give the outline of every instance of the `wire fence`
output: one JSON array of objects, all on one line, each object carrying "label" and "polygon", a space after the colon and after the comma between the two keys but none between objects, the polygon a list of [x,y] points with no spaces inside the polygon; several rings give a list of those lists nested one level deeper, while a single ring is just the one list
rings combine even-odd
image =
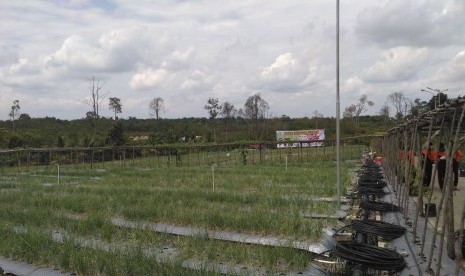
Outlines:
[{"label": "wire fence", "polygon": [[[331,160],[336,160],[336,149],[334,140],[316,141],[319,146],[311,146],[307,143],[298,141],[297,142],[289,141],[297,147],[278,147],[279,142],[234,143],[230,144],[200,145],[193,144],[181,145],[101,147],[81,148],[39,148],[8,150],[0,150],[0,166],[2,171],[6,168],[16,167],[18,171],[28,171],[31,167],[63,165],[72,164],[87,167],[91,169],[108,166],[170,167],[175,166],[198,166],[215,165],[222,166],[235,165],[280,164],[292,166],[301,165],[320,159]],[[372,141],[372,136],[366,137],[356,137],[343,139],[341,143],[341,153],[343,161],[361,158],[361,154]]]}]

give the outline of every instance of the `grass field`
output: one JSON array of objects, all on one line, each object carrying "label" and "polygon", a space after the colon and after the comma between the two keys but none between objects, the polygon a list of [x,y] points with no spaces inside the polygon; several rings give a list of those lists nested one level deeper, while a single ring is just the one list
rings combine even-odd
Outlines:
[{"label": "grass field", "polygon": [[[203,260],[234,265],[252,266],[271,273],[302,270],[309,264],[310,254],[304,251],[283,247],[272,247],[211,240],[204,236],[185,237],[153,232],[148,229],[133,229],[117,226],[111,220],[117,218],[137,222],[164,223],[180,226],[201,227],[214,230],[274,236],[294,240],[317,241],[321,234],[321,228],[336,222],[330,219],[310,219],[302,217],[302,213],[335,214],[337,203],[317,201],[315,197],[334,197],[336,193],[335,161],[322,155],[310,162],[289,164],[277,161],[269,162],[239,162],[244,155],[239,152],[237,157],[227,156],[230,160],[219,165],[157,166],[156,159],[147,157],[123,164],[118,160],[114,162],[96,163],[90,171],[88,164],[77,164],[2,168],[0,184],[1,255],[55,267],[85,275],[207,274],[207,270],[192,270],[182,265],[185,260]],[[174,257],[168,262],[155,262],[146,251],[163,251],[164,248],[172,249]],[[355,165],[350,162],[343,162],[342,189],[350,183],[350,173]],[[94,246],[80,246],[78,239],[85,239],[109,245],[119,245],[108,251]],[[67,234],[59,241],[52,235],[57,232]],[[193,161],[198,156],[192,155]]]}]

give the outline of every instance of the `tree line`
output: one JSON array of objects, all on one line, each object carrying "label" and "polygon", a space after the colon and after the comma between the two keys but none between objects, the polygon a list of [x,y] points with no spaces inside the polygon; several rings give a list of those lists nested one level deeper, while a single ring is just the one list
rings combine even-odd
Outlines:
[{"label": "tree line", "polygon": [[[91,108],[83,119],[73,120],[62,120],[52,117],[32,118],[26,113],[21,113],[20,100],[14,100],[9,113],[10,121],[0,121],[0,148],[35,147],[79,147],[134,144],[198,143],[227,143],[235,141],[273,141],[277,130],[315,129],[322,128],[326,129],[326,137],[330,138],[334,136],[335,126],[335,118],[326,118],[315,109],[312,117],[292,118],[285,115],[278,117],[270,116],[270,106],[259,92],[247,98],[243,106],[238,108],[228,101],[221,103],[217,97],[210,97],[204,106],[209,118],[162,119],[165,103],[163,97],[154,97],[150,102],[148,108],[151,119],[138,119],[134,117],[119,119],[117,115],[123,113],[123,105],[119,97],[108,97],[107,106],[113,113],[113,118],[106,118],[99,115],[101,106],[105,103],[107,93],[101,93],[105,84],[92,78],[89,85],[90,96],[82,101]],[[437,102],[447,101],[447,95],[439,92],[426,102],[419,99],[411,100],[400,90],[388,95],[385,103],[381,107],[377,115],[371,116],[363,115],[374,104],[366,95],[362,95],[357,102],[349,105],[343,111],[342,134],[348,136],[383,132],[394,125],[421,112],[435,108]],[[391,118],[391,106],[396,110]]]},{"label": "tree line", "polygon": [[[448,100],[448,96],[440,91],[438,90],[437,94],[432,97],[429,101],[422,101],[418,98],[412,100],[406,96],[404,92],[398,91],[393,92],[388,95],[385,103],[381,107],[378,112],[378,116],[382,117],[384,125],[387,126],[392,125],[393,122],[400,123],[404,120],[412,118],[423,112],[435,109],[437,105],[436,102],[444,102]],[[343,110],[343,117],[351,121],[355,133],[359,133],[361,131],[360,120],[361,116],[371,107],[375,105],[375,102],[369,100],[367,95],[361,95],[357,102],[349,105]],[[394,107],[394,116],[391,118],[391,106]]]}]

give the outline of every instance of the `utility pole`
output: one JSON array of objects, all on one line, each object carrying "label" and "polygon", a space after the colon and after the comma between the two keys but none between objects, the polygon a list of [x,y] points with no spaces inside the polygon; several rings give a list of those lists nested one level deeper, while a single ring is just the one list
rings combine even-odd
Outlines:
[{"label": "utility pole", "polygon": [[339,5],[340,0],[336,0],[336,155],[337,163],[336,170],[337,192],[337,207],[340,211],[340,198],[341,194],[340,187],[340,168],[341,164],[340,147],[340,98],[339,65]]}]

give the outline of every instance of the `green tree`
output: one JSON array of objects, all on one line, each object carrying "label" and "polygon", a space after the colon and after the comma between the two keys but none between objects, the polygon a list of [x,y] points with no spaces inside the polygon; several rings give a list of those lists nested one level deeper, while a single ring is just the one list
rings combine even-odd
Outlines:
[{"label": "green tree", "polygon": [[422,101],[418,98],[411,103],[410,112],[410,116],[414,117],[419,115],[421,113],[426,112],[431,109],[430,108],[429,103],[425,101]]},{"label": "green tree", "polygon": [[234,106],[234,105],[228,102],[224,102],[221,106],[220,109],[221,112],[219,113],[226,119],[230,119],[234,117],[237,111]]},{"label": "green tree", "polygon": [[441,92],[438,92],[436,95],[432,96],[433,97],[429,100],[428,105],[431,110],[435,109],[435,108],[441,104],[446,102],[448,99],[448,95]]},{"label": "green tree", "polygon": [[216,98],[210,97],[207,102],[207,104],[203,107],[208,111],[210,118],[211,119],[215,119],[217,116],[221,111],[221,106],[220,106],[218,98]]},{"label": "green tree", "polygon": [[59,135],[57,138],[57,147],[61,147],[59,148],[65,147],[65,142],[63,136]]},{"label": "green tree", "polygon": [[119,121],[117,121],[109,131],[107,137],[107,144],[113,145],[116,146],[120,146],[125,144],[124,131],[123,124]]},{"label": "green tree", "polygon": [[17,119],[21,121],[22,120],[31,120],[31,119],[30,115],[26,113],[21,113],[23,114],[20,114],[19,118]]},{"label": "green tree", "polygon": [[115,97],[110,97],[109,100],[109,109],[114,111],[114,119],[117,120],[117,113],[122,113],[122,105],[120,99]]}]

